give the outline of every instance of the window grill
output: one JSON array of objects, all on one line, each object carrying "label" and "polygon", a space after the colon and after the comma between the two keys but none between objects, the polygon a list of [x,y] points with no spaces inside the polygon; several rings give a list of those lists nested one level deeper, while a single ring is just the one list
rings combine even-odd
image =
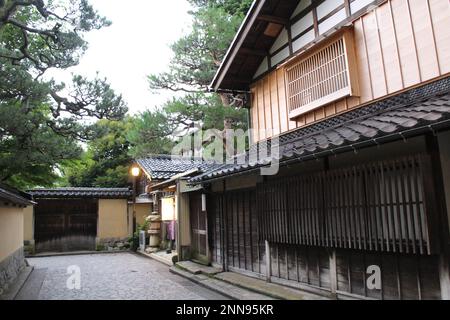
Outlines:
[{"label": "window grill", "polygon": [[350,60],[353,56],[353,47],[352,38],[345,34],[321,49],[300,60],[295,61],[294,63],[286,67],[286,75],[290,118],[294,118],[300,115],[323,105],[351,95],[356,95],[353,76],[354,70],[354,64]]}]

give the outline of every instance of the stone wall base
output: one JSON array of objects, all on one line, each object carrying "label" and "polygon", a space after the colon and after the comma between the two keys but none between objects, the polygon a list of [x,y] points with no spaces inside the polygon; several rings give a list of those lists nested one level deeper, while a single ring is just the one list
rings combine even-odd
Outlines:
[{"label": "stone wall base", "polygon": [[7,290],[21,272],[25,266],[24,249],[22,247],[2,261],[0,263],[0,295],[6,290]]},{"label": "stone wall base", "polygon": [[129,238],[97,238],[96,241],[96,250],[99,251],[117,251],[126,250],[130,249],[131,246],[129,242],[128,243]]}]

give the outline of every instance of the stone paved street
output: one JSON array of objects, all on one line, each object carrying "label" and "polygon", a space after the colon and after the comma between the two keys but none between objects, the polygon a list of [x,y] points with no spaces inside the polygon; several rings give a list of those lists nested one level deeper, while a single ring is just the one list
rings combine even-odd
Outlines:
[{"label": "stone paved street", "polygon": [[[120,300],[206,300],[210,299],[221,300],[227,298],[169,272],[168,267],[156,261],[128,253],[119,253],[115,254],[101,254],[36,258],[27,259],[35,269],[16,298],[30,300],[101,300],[105,299]],[[81,290],[68,290],[66,283],[70,276],[67,272],[69,266],[78,266],[81,270]]]}]

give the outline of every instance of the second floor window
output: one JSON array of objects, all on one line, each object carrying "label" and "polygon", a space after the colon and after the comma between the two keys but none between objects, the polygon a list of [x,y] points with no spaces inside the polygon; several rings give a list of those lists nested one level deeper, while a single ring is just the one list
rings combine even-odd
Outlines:
[{"label": "second floor window", "polygon": [[357,95],[356,68],[354,60],[353,40],[349,30],[340,36],[314,52],[295,60],[286,67],[286,76],[290,118],[294,118],[309,111],[347,96]]}]

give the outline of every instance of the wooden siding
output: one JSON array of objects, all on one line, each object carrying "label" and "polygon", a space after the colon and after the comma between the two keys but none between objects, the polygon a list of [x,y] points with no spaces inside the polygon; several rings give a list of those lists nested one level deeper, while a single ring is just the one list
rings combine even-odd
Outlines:
[{"label": "wooden siding", "polygon": [[[261,79],[256,81],[251,87],[252,97],[251,115],[253,128],[257,133],[253,136],[256,142],[324,119],[349,110],[385,96],[397,93],[430,80],[450,74],[450,6],[450,2],[446,0],[388,0],[383,4],[353,22],[356,56],[360,93],[360,97],[348,97],[320,107],[297,118],[293,122],[289,118],[289,112],[286,97],[286,87],[284,71],[284,67],[272,71]],[[274,129],[266,135],[265,129]]]},{"label": "wooden siding", "polygon": [[[379,252],[367,250],[333,249],[312,245],[301,245],[282,243],[283,238],[270,241],[270,275],[272,282],[300,288],[309,288],[326,294],[334,291],[341,298],[350,295],[361,298],[382,299],[441,299],[439,279],[439,257],[435,255],[427,255]],[[255,189],[242,190],[215,194],[209,197],[210,206],[209,217],[209,234],[212,259],[215,264],[224,266],[225,270],[230,270],[260,277],[266,276],[266,262],[264,242],[260,240],[260,227],[264,228],[261,216],[256,209],[256,204],[265,200],[257,194]],[[366,270],[370,266],[379,266],[381,271],[381,289],[369,290],[366,285],[369,275]],[[280,215],[287,214],[286,209],[279,205],[279,212],[271,217],[271,224],[280,229],[289,228],[280,221]],[[306,228],[311,224],[304,220],[299,227]],[[331,268],[332,257],[335,257],[335,268]],[[295,198],[302,198],[299,194]]]}]

